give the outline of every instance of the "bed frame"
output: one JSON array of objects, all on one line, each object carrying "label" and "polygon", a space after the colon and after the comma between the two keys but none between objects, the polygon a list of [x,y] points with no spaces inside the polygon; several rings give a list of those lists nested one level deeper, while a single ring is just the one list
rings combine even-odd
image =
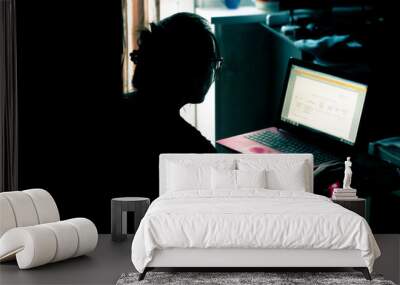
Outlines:
[{"label": "bed frame", "polygon": [[288,271],[292,269],[317,269],[320,271],[336,269],[341,272],[346,268],[353,268],[354,270],[361,271],[367,280],[372,279],[359,250],[337,250],[303,249],[239,249],[235,248],[219,249],[194,249],[170,248],[172,249],[156,250],[154,253],[153,259],[139,276],[139,280],[143,279],[148,271],[159,269],[167,270],[172,268],[199,271],[197,270],[215,271],[212,269],[227,271],[258,271],[267,271],[273,269],[284,269]]},{"label": "bed frame", "polygon": [[[207,249],[187,248],[170,248],[170,249],[155,250],[152,261],[148,264],[143,273],[139,274],[139,280],[143,279],[148,271],[156,269],[192,269],[196,272],[199,268],[208,271],[218,271],[222,269],[230,271],[266,271],[266,269],[280,269],[285,268],[288,272],[292,269],[319,269],[320,271],[336,269],[352,268],[362,272],[367,281],[372,279],[359,250],[340,250],[318,249],[278,249],[228,248],[211,248]],[[308,165],[308,184],[305,191],[313,192],[313,159],[311,154],[270,154],[266,155],[256,154],[162,154],[159,161],[160,173],[160,195],[166,191],[165,187],[166,183],[166,163],[168,160],[181,159],[196,159],[207,160],[249,158],[259,158],[263,156],[273,159],[284,156],[288,159],[304,160]]]}]

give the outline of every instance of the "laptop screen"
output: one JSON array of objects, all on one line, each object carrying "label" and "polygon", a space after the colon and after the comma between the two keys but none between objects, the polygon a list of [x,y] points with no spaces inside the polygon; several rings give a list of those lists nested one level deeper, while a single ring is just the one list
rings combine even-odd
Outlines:
[{"label": "laptop screen", "polygon": [[349,145],[355,144],[367,90],[367,85],[359,83],[314,70],[298,66],[294,64],[291,67],[281,114],[281,120],[291,125],[303,127],[332,136],[336,139]]}]

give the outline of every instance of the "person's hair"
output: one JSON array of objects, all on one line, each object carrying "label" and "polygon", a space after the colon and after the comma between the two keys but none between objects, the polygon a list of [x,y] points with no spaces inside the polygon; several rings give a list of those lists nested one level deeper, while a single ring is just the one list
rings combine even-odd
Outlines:
[{"label": "person's hair", "polygon": [[162,20],[157,23],[151,23],[150,29],[144,29],[140,31],[138,42],[139,49],[133,53],[133,60],[136,65],[135,73],[132,80],[132,84],[137,90],[153,88],[155,84],[177,84],[187,76],[193,76],[200,64],[204,65],[209,64],[212,59],[219,58],[219,51],[215,37],[207,21],[203,18],[195,14],[189,13],[178,13]]}]

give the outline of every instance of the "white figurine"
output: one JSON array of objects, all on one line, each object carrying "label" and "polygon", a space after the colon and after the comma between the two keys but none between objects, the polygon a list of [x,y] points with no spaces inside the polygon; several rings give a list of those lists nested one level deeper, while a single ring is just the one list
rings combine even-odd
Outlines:
[{"label": "white figurine", "polygon": [[344,180],[343,181],[343,189],[353,189],[351,188],[352,170],[351,171],[352,162],[350,161],[350,157],[347,157],[347,159],[345,162]]}]

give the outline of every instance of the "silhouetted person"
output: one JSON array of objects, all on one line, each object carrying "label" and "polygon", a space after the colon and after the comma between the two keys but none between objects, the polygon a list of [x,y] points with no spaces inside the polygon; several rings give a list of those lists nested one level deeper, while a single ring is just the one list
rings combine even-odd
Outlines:
[{"label": "silhouetted person", "polygon": [[135,63],[136,67],[132,82],[136,90],[124,104],[125,113],[121,120],[122,126],[121,131],[119,173],[121,188],[130,188],[123,189],[125,196],[128,191],[131,195],[142,195],[155,199],[158,195],[158,158],[160,153],[206,153],[215,152],[215,148],[203,135],[180,116],[179,112],[182,107],[189,103],[195,104],[203,102],[208,89],[213,81],[222,61],[219,54],[216,40],[206,20],[198,15],[187,13],[178,13],[157,23],[152,23],[149,30],[145,29],[140,32],[138,43],[139,48],[131,53],[131,60]]}]

